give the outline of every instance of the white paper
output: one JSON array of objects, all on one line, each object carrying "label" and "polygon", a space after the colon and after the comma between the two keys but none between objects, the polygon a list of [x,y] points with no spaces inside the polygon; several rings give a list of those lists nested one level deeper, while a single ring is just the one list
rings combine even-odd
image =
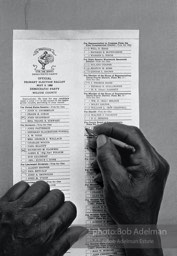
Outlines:
[{"label": "white paper", "polygon": [[[13,182],[15,183],[21,180],[25,180],[31,184],[35,181],[41,179],[47,181],[52,188],[58,188],[64,192],[67,200],[71,200],[76,204],[78,212],[75,223],[83,225],[102,222],[105,217],[102,190],[93,180],[94,174],[90,164],[94,158],[87,148],[87,139],[85,131],[85,127],[91,128],[95,125],[105,122],[119,122],[139,126],[139,107],[138,74],[139,34],[138,30],[66,31],[31,31],[27,30],[21,31],[14,31],[13,52],[13,154]],[[74,248],[67,254],[74,255],[116,255],[108,249],[103,251],[99,249],[92,250],[88,248]]]}]

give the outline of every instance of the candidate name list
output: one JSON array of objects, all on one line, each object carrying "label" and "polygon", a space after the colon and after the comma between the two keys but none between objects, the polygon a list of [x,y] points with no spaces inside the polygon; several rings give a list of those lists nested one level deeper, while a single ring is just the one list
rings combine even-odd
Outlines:
[{"label": "candidate name list", "polygon": [[[85,126],[91,128],[95,125],[105,122],[118,122],[123,123],[130,122],[132,119],[131,90],[132,80],[132,54],[131,43],[128,41],[118,41],[114,40],[106,41],[94,41],[84,43],[84,108]],[[94,178],[95,174],[90,164],[94,158],[92,154],[87,149],[85,152],[85,165],[86,175],[85,184],[87,188],[86,191],[86,210],[87,224],[95,224],[99,225],[112,224],[112,221],[106,212],[102,191],[102,188],[95,183]],[[92,255],[117,255],[117,249],[112,249],[114,248],[111,243],[104,244],[95,240],[90,239],[88,242],[91,248],[95,245],[98,249],[94,251],[92,249]],[[101,249],[104,247],[104,254]]]},{"label": "candidate name list", "polygon": [[69,96],[43,97],[32,97],[21,97],[20,104],[21,126],[21,179],[31,183],[41,179],[46,181],[54,188],[59,186],[65,193],[66,197],[69,197],[70,173],[70,160],[69,119]]}]

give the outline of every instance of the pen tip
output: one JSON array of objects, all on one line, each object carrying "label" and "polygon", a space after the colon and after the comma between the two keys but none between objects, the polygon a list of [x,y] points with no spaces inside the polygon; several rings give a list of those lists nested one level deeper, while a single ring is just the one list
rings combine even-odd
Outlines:
[{"label": "pen tip", "polygon": [[91,129],[87,128],[85,128],[86,131],[89,136],[93,136],[93,133]]},{"label": "pen tip", "polygon": [[85,128],[86,131],[88,135],[94,137],[92,136],[96,136],[97,135],[93,132],[94,131],[88,128]]}]

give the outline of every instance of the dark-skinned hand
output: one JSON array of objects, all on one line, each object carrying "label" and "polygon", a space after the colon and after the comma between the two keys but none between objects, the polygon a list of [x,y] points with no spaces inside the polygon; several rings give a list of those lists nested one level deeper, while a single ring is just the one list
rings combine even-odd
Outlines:
[{"label": "dark-skinned hand", "polygon": [[[148,225],[152,224],[156,225],[164,189],[169,170],[169,166],[165,159],[157,152],[147,140],[138,128],[117,123],[105,123],[94,128],[94,132],[98,135],[97,140],[93,138],[89,141],[90,148],[96,151],[96,159],[93,166],[97,173],[95,180],[103,186],[104,197],[108,212],[116,223],[123,224],[128,224],[132,225],[137,224],[144,224]],[[132,146],[135,148],[135,152],[132,152],[114,145],[108,137],[114,138]],[[135,255],[163,255],[160,253],[142,254],[138,252]]]},{"label": "dark-skinned hand", "polygon": [[88,231],[83,227],[77,226],[69,227],[75,218],[76,216],[76,207],[72,202],[64,200],[64,195],[61,191],[56,189],[50,191],[49,185],[43,181],[39,181],[30,186],[25,182],[22,181],[13,186],[0,200],[0,255],[3,256],[61,256],[81,237],[85,235]]}]

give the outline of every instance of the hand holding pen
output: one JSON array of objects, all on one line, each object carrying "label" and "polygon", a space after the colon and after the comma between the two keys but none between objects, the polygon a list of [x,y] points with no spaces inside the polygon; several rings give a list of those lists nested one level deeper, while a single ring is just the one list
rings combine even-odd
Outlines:
[{"label": "hand holding pen", "polygon": [[[135,148],[134,147],[123,142],[119,140],[115,139],[111,137],[109,137],[109,138],[113,144],[121,148],[126,149],[132,152],[133,153],[135,152]],[[99,136],[94,131],[88,128],[85,129],[89,136],[92,137],[96,138]]]},{"label": "hand holding pen", "polygon": [[[101,176],[102,180],[103,190],[104,197],[108,212],[112,218],[117,224],[144,225],[156,225],[164,188],[164,185],[168,176],[169,166],[165,159],[160,155],[157,152],[146,139],[142,133],[138,128],[117,123],[107,123],[94,127],[93,132],[95,136],[91,140],[96,142],[92,144],[92,149],[97,152],[93,167],[98,176]],[[127,256],[137,256],[141,255],[162,256],[163,253],[160,247],[160,237],[153,237],[156,248],[145,249],[138,243],[136,249],[126,249]],[[122,150],[122,147],[126,149],[131,149],[131,154],[129,150]],[[119,145],[120,140],[124,144]],[[134,148],[133,153],[131,147]],[[102,182],[96,182],[99,184]],[[92,132],[88,130],[87,132]]]}]

